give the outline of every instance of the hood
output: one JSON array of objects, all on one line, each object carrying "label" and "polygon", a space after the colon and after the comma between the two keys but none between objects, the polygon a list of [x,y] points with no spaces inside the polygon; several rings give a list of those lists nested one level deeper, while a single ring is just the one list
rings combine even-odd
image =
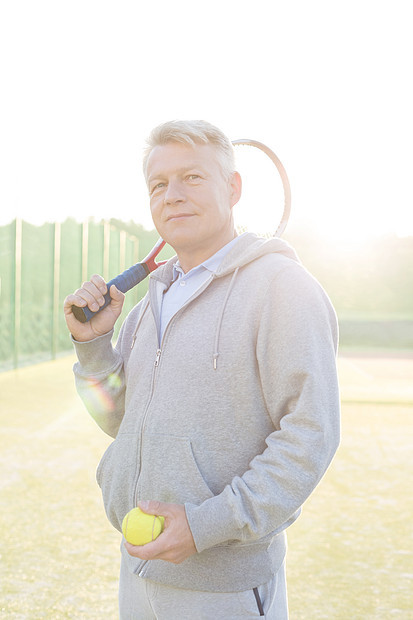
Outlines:
[{"label": "hood", "polygon": [[[275,238],[265,239],[252,233],[244,233],[224,258],[214,277],[221,277],[229,274],[233,272],[237,269],[267,254],[278,253],[283,255],[297,262],[300,262],[295,250],[285,241],[279,238]],[[169,286],[172,280],[173,266],[177,259],[175,255],[164,265],[160,267],[150,275],[150,277],[163,283],[164,285]]]},{"label": "hood", "polygon": [[216,276],[220,277],[232,272],[236,269],[242,267],[263,256],[268,254],[277,253],[281,254],[299,263],[298,256],[292,247],[286,242],[278,238],[265,239],[252,233],[245,233],[238,241],[225,257],[217,271]]},{"label": "hood", "polygon": [[[216,326],[212,361],[214,370],[216,370],[220,351],[220,341],[221,327],[227,304],[240,268],[267,254],[278,253],[294,261],[299,262],[297,255],[291,246],[280,238],[264,239],[251,233],[247,233],[242,235],[224,258],[213,277],[218,278],[232,274],[221,308]],[[159,317],[162,295],[172,283],[173,275],[173,266],[177,259],[176,255],[149,276],[159,285],[150,287],[151,307],[154,314],[156,324],[159,325]],[[149,303],[148,299],[147,304],[141,314],[142,315]],[[136,327],[134,337],[137,331]]]}]

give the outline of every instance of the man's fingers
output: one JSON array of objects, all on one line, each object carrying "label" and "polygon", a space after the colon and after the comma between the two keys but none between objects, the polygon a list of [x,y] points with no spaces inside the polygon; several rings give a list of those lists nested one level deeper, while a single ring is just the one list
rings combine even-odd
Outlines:
[{"label": "man's fingers", "polygon": [[[107,292],[107,286],[105,280],[100,276],[96,274],[91,277],[90,281],[84,282],[80,288],[71,295],[67,296],[64,303],[65,313],[67,314],[71,313],[71,306],[74,305],[80,307],[88,306],[92,311],[96,312],[99,308],[105,304],[105,300],[104,296]],[[122,306],[125,295],[113,285],[110,287],[110,295],[115,304],[116,307]]]},{"label": "man's fingers", "polygon": [[138,502],[139,508],[144,512],[148,514],[154,515],[169,516],[170,512],[170,504],[169,504],[155,500],[151,500],[147,501],[142,501]]},{"label": "man's fingers", "polygon": [[84,299],[92,310],[96,310],[106,302],[103,296],[102,292],[92,281],[88,281],[83,283],[82,287],[74,293]]},{"label": "man's fingers", "polygon": [[[91,310],[96,312],[105,302],[104,295],[107,291],[106,283],[102,277],[95,275],[90,279],[92,280],[83,283],[81,288],[77,289],[74,294],[67,297],[65,301],[65,306],[72,305],[83,307],[87,305]],[[117,298],[119,302],[122,298],[118,296],[123,294],[118,292]]]},{"label": "man's fingers", "polygon": [[74,305],[79,307],[83,307],[86,306],[87,302],[82,298],[74,293],[72,294],[67,296],[64,301],[64,305],[65,313],[69,313],[65,311],[67,310],[72,313],[71,308]]},{"label": "man's fingers", "polygon": [[124,543],[125,547],[129,554],[145,561],[150,560],[162,560],[177,564],[181,563],[187,556],[184,550],[181,549],[181,545],[176,541],[173,535],[169,535],[168,531],[164,531],[153,541],[141,546],[135,546],[127,542]]},{"label": "man's fingers", "polygon": [[[101,276],[94,274],[89,281],[83,283],[81,287],[71,295],[67,296],[64,302],[64,312],[67,325],[70,332],[75,340],[82,342],[88,341],[110,332],[121,313],[125,296],[122,292],[111,286],[111,303],[102,309],[105,304],[105,300],[104,296],[107,292],[107,285],[105,281]],[[89,322],[84,323],[78,320],[73,313],[72,306],[83,307],[88,306],[91,311],[96,313]],[[96,312],[101,308],[103,312]]]},{"label": "man's fingers", "polygon": [[110,295],[112,299],[116,302],[122,302],[123,304],[123,299],[125,298],[125,294],[117,289],[115,285],[110,286]]},{"label": "man's fingers", "polygon": [[129,554],[133,556],[138,557],[143,560],[152,560],[157,559],[165,554],[167,550],[164,545],[164,541],[159,539],[162,537],[163,533],[161,533],[155,540],[144,545],[140,546],[135,546],[125,541],[125,546]]},{"label": "man's fingers", "polygon": [[93,274],[90,279],[90,282],[94,284],[99,291],[104,295],[107,291],[107,286],[105,281],[103,277],[97,274]]},{"label": "man's fingers", "polygon": [[125,543],[126,550],[133,556],[145,560],[160,559],[177,564],[183,561],[192,554],[196,553],[196,549],[192,534],[186,516],[184,505],[165,503],[156,500],[139,502],[139,507],[142,511],[152,515],[160,515],[165,517],[165,527],[163,532],[153,541],[142,546],[135,546]]}]

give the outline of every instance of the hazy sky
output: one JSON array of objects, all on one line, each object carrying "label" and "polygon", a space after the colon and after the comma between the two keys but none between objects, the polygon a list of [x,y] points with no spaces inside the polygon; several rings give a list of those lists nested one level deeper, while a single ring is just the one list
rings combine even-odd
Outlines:
[{"label": "hazy sky", "polygon": [[173,118],[203,118],[221,127],[231,139],[250,137],[264,142],[276,151],[287,169],[292,189],[294,222],[338,237],[390,232],[413,235],[413,123],[411,7],[409,1],[351,0],[297,0],[273,1],[213,0],[202,2],[183,0],[148,2],[79,0],[27,1],[12,0],[0,4],[0,77],[2,92],[0,100],[0,224],[18,215],[35,223],[74,216],[116,217],[148,223],[148,200],[141,173],[141,156],[145,138],[153,126]]}]

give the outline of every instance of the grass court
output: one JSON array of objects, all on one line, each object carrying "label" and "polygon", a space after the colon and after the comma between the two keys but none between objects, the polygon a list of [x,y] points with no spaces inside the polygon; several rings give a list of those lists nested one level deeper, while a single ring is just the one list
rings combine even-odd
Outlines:
[{"label": "grass court", "polygon": [[[95,470],[101,455],[111,440],[91,420],[75,392],[71,369],[74,358],[68,357],[0,374],[0,617],[18,619],[116,619],[120,535],[107,523],[95,477]],[[332,466],[304,508],[302,516],[289,530],[288,576],[290,620],[336,620],[413,619],[413,499],[411,491],[413,469],[411,452],[413,429],[413,355],[346,353],[338,357],[342,396],[342,443]]]}]

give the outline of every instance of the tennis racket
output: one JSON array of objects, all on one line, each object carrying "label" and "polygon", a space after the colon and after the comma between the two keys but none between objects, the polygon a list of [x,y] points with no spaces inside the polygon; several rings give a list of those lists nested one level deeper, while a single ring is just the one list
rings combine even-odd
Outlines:
[{"label": "tennis racket", "polygon": [[[238,233],[247,232],[253,232],[262,237],[268,238],[281,236],[287,225],[290,216],[291,204],[291,189],[286,171],[282,163],[275,153],[263,143],[249,139],[240,139],[232,142],[235,147],[236,168],[241,175],[243,185],[241,199],[233,208],[234,220]],[[278,174],[274,174],[274,164],[276,168]]]},{"label": "tennis racket", "polygon": [[[236,147],[254,147],[245,149],[235,148],[237,169],[241,174],[243,181],[243,187],[242,198],[233,209],[235,225],[239,233],[250,231],[267,238],[275,236],[281,236],[285,229],[290,215],[291,201],[291,194],[289,181],[284,166],[272,150],[262,143],[254,140],[246,139],[242,139],[231,142]],[[96,312],[91,311],[87,306],[83,307],[72,306],[73,313],[78,320],[83,323],[88,321],[110,303],[111,299],[109,291],[111,286],[115,285],[117,289],[125,293],[137,285],[166,261],[157,263],[155,259],[166,243],[161,237],[146,257],[142,260],[111,280],[107,284],[107,292],[104,296],[105,302]],[[268,204],[268,186],[270,182],[272,201]],[[261,196],[260,192],[263,187],[266,193]],[[273,163],[279,174],[274,174]],[[253,209],[250,204],[255,204]]]},{"label": "tennis racket", "polygon": [[167,242],[160,237],[149,253],[141,262],[137,263],[114,278],[107,283],[107,292],[104,296],[105,301],[103,305],[95,312],[91,310],[86,306],[84,307],[72,306],[72,311],[78,321],[83,323],[87,322],[111,302],[110,291],[110,286],[115,285],[118,290],[125,293],[142,281],[153,271],[166,262],[164,261],[157,263],[155,259]]}]

